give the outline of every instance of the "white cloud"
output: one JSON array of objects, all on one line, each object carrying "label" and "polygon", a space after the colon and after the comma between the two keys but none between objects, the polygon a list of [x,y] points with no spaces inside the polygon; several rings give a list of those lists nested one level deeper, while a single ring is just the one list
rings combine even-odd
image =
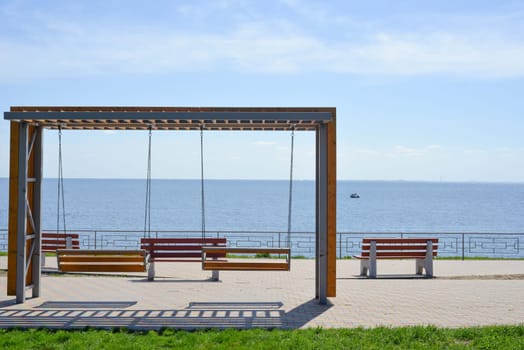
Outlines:
[{"label": "white cloud", "polygon": [[396,155],[417,156],[422,156],[430,152],[440,149],[442,147],[439,145],[430,145],[423,147],[416,148],[404,146],[402,145],[397,145],[393,147],[393,154]]},{"label": "white cloud", "polygon": [[257,145],[267,146],[272,145],[276,145],[276,142],[272,141],[256,141],[252,144]]},{"label": "white cloud", "polygon": [[387,149],[377,149],[365,147],[361,147],[355,148],[350,150],[348,154],[355,154],[360,156],[377,157],[398,157],[402,156],[415,157],[423,156],[437,151],[442,149],[442,145],[432,144],[427,146],[419,147],[410,147],[403,145],[396,145],[391,148]]},{"label": "white cloud", "polygon": [[380,151],[368,148],[356,148],[354,152],[359,154],[371,156],[378,156],[383,154],[383,152],[380,152]]},{"label": "white cloud", "polygon": [[24,20],[34,27],[24,28],[24,37],[15,37],[4,34],[0,35],[0,82],[11,82],[20,79],[38,77],[99,75],[117,73],[157,73],[223,71],[263,74],[270,73],[330,72],[373,76],[390,75],[394,76],[440,74],[469,76],[481,78],[524,77],[524,43],[519,35],[508,36],[505,31],[497,32],[497,28],[491,28],[489,33],[455,29],[424,31],[374,30],[356,33],[351,37],[336,35],[329,37],[310,32],[296,23],[283,19],[266,20],[258,18],[251,20],[240,20],[222,31],[193,31],[175,27],[167,28],[161,25],[146,27],[128,23],[123,26],[95,26],[87,21],[80,23],[39,13]]}]

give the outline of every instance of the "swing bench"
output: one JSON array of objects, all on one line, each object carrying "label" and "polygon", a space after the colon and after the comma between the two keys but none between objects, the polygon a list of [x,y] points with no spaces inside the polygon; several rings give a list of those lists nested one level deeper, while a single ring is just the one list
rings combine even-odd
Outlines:
[{"label": "swing bench", "polygon": [[58,268],[59,272],[145,272],[147,265],[147,254],[145,250],[98,250],[72,249],[61,249],[56,251],[57,256]]},{"label": "swing bench", "polygon": [[[148,261],[148,255],[147,251],[143,249],[135,250],[101,250],[79,249],[78,235],[66,234],[65,216],[63,166],[62,165],[62,131],[59,125],[58,139],[59,143],[58,148],[59,152],[58,159],[59,164],[58,175],[58,196],[57,219],[57,232],[59,232],[60,214],[60,204],[62,201],[63,221],[63,230],[64,234],[46,234],[50,237],[63,240],[69,242],[64,247],[60,247],[55,244],[58,270],[61,272],[110,272],[117,273],[140,272],[146,272]],[[146,200],[146,221],[148,213],[150,182],[150,172],[151,128],[149,134],[148,176]],[[71,246],[71,238],[76,239],[72,242],[76,244]],[[58,249],[60,248],[74,248],[72,249]],[[44,244],[49,242],[43,239]]]},{"label": "swing bench", "polygon": [[[292,209],[293,179],[294,139],[295,130],[293,126],[291,130],[290,157],[288,210],[287,225],[287,248],[239,247],[224,247],[202,246],[202,270],[218,271],[222,270],[227,271],[290,271],[291,252],[290,245]],[[204,178],[204,125],[201,125],[200,136],[201,190],[202,233],[202,239],[206,239],[205,220],[205,201]],[[230,255],[243,255],[237,259],[225,260],[217,260],[216,256],[223,256],[229,259]],[[278,259],[272,257],[276,254]]]}]

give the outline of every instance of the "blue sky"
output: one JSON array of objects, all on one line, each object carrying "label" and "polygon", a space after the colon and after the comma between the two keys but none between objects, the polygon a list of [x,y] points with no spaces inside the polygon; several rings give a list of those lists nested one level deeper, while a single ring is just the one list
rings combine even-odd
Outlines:
[{"label": "blue sky", "polygon": [[[524,182],[524,1],[441,0],[437,1],[158,1],[0,1],[0,109],[5,112],[13,105],[263,106],[328,106],[337,108],[338,173],[339,179]],[[211,178],[287,178],[290,133],[211,133],[206,134],[206,175]],[[147,133],[129,132],[64,132],[64,171],[66,177],[145,177]],[[198,178],[199,133],[158,132],[153,135],[153,178]],[[310,133],[296,134],[296,178],[313,179],[314,136]],[[56,132],[46,131],[45,176],[56,177]],[[0,177],[8,176],[8,122],[0,121]]]}]

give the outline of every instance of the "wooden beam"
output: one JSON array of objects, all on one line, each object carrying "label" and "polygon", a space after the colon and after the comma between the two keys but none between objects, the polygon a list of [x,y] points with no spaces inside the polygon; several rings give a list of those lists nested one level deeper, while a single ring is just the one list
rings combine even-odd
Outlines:
[{"label": "wooden beam", "polygon": [[19,148],[20,126],[20,122],[11,122],[10,129],[10,169],[9,194],[8,247],[8,269],[7,273],[8,277],[7,284],[7,295],[16,295],[16,280],[17,258],[17,211],[19,198],[18,197],[18,170]]},{"label": "wooden beam", "polygon": [[337,222],[336,217],[336,187],[337,183],[336,150],[336,112],[332,112],[333,116],[332,121],[328,123],[328,150],[327,172],[328,180],[328,200],[327,204],[328,215],[327,219],[328,225],[327,240],[328,238],[327,253],[328,274],[327,279],[327,297],[336,297],[336,256],[337,252],[336,241]]}]

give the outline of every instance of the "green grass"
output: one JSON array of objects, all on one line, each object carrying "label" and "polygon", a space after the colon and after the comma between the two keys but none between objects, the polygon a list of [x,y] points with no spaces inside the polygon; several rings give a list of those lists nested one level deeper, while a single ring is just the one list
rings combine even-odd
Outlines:
[{"label": "green grass", "polygon": [[68,331],[32,330],[0,330],[0,347],[12,349],[166,349],[270,349],[274,350],[283,349],[378,349],[382,350],[393,349],[524,349],[524,325],[518,326],[500,326],[447,329],[432,327],[374,328],[336,329],[272,330],[253,329],[247,330],[213,330],[189,332],[172,330],[141,332],[130,332],[122,330],[105,331],[99,330]]}]

